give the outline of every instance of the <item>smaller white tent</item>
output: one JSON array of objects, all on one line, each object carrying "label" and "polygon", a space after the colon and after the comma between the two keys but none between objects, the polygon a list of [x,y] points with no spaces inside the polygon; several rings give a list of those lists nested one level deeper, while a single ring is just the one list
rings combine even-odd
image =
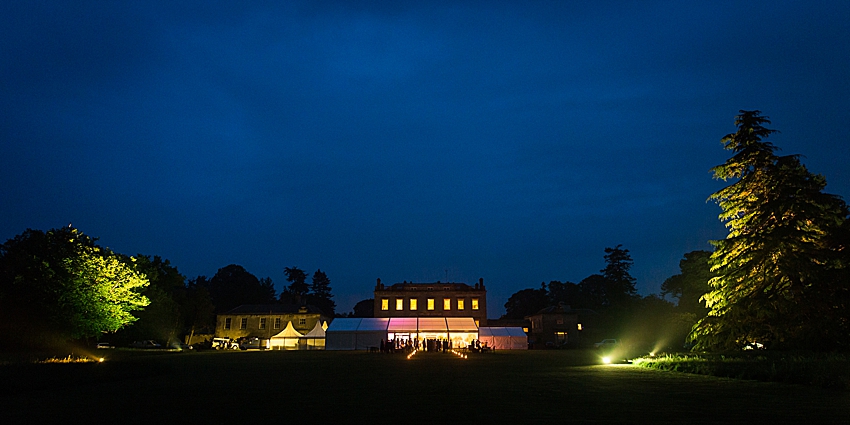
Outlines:
[{"label": "smaller white tent", "polygon": [[326,333],[320,321],[318,321],[312,330],[299,339],[299,349],[304,350],[320,350],[325,349],[326,337]]},{"label": "smaller white tent", "polygon": [[299,338],[305,336],[293,328],[291,320],[289,321],[284,329],[279,333],[271,337],[270,342],[270,348],[274,350],[297,350],[299,346]]},{"label": "smaller white tent", "polygon": [[507,350],[528,349],[528,342],[527,335],[523,332],[522,328],[516,327],[481,327],[479,330],[479,340],[482,346],[486,344],[489,347],[498,350]]}]

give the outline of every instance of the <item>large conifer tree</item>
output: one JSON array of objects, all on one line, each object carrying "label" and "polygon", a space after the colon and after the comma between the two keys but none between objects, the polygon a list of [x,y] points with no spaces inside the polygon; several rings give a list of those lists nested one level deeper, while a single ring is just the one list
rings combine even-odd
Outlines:
[{"label": "large conifer tree", "polygon": [[835,349],[848,343],[848,285],[847,206],[839,197],[823,193],[826,183],[823,176],[812,174],[801,163],[798,155],[776,156],[776,146],[763,140],[777,131],[763,127],[771,122],[758,111],[741,111],[736,118],[737,131],[722,138],[723,146],[734,153],[724,164],[712,168],[715,178],[738,180],[710,196],[723,210],[720,217],[730,231],[726,239],[712,242],[716,249],[709,261],[716,276],[711,281],[712,290],[703,297],[711,312],[695,326],[691,336],[699,349],[735,349],[754,342],[777,348]]}]

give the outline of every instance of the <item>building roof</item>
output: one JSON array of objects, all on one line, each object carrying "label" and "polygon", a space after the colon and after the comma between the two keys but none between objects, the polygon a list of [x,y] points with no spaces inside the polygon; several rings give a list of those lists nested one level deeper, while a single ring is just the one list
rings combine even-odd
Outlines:
[{"label": "building roof", "polygon": [[410,282],[401,282],[403,283],[398,283],[385,287],[379,290],[395,291],[410,290],[426,290],[431,287],[434,291],[441,290],[445,290],[445,288],[456,291],[460,290],[464,291],[476,290],[476,288],[465,283],[449,282],[416,283]]},{"label": "building roof", "polygon": [[266,314],[324,314],[320,309],[312,305],[284,304],[244,304],[246,305],[241,305],[229,311],[222,313],[223,315]]}]

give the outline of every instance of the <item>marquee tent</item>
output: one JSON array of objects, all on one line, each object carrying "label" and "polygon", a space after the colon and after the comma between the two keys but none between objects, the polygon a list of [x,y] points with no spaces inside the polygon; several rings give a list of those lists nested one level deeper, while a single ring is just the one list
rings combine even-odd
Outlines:
[{"label": "marquee tent", "polygon": [[381,341],[387,339],[387,329],[390,318],[337,318],[331,323],[326,332],[326,350],[364,350],[373,347],[380,347]]},{"label": "marquee tent", "polygon": [[430,317],[397,317],[393,318],[341,318],[335,319],[327,330],[326,345],[326,350],[358,350],[381,346],[381,342],[393,339],[401,340],[416,339],[451,339],[454,347],[465,347],[478,338],[478,329],[471,317],[462,318]]},{"label": "marquee tent", "polygon": [[325,349],[326,341],[326,332],[321,323],[318,321],[312,330],[299,339],[299,349],[304,350],[310,350]]},{"label": "marquee tent", "polygon": [[486,345],[497,350],[507,350],[528,349],[528,341],[527,336],[521,327],[483,327],[479,329],[479,340],[482,346]]},{"label": "marquee tent", "polygon": [[279,333],[270,338],[270,348],[274,350],[297,350],[299,345],[299,338],[303,337],[303,334],[294,329],[291,321],[289,321],[284,329]]}]

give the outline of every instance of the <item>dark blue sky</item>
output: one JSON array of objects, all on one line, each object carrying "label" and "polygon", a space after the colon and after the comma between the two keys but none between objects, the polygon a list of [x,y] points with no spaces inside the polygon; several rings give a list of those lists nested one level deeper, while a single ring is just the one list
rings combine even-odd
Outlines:
[{"label": "dark blue sky", "polygon": [[676,273],[684,252],[711,248],[706,241],[726,236],[715,205],[705,199],[725,184],[712,180],[708,169],[729,157],[718,141],[733,129],[738,109],[760,109],[781,133],[770,139],[786,153],[800,153],[809,169],[827,177],[829,193],[850,195],[850,1],[812,2],[767,1],[693,3],[676,1],[542,2],[275,2],[238,5],[205,1],[177,7],[170,2],[4,2],[0,7],[0,239],[11,238],[28,228],[47,229],[72,224],[119,253],[162,255],[187,276],[208,275],[232,262],[284,286],[283,267],[320,268],[329,275],[339,311],[349,311],[356,301],[370,297],[376,277],[386,282],[452,280],[472,283],[482,276],[489,288],[490,317],[498,316],[511,293],[552,280],[578,281],[604,267],[604,248],[621,244],[631,252],[641,294],[657,293],[663,280]]}]

